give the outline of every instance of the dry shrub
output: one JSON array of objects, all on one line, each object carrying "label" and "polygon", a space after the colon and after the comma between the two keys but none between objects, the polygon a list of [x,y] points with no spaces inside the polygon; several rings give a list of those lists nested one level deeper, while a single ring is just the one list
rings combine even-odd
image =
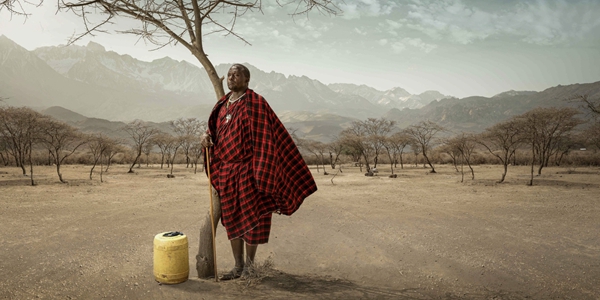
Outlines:
[{"label": "dry shrub", "polygon": [[265,278],[272,277],[275,273],[273,260],[269,255],[264,261],[260,262],[256,262],[248,267],[247,273],[245,273],[242,277],[243,280],[240,280],[237,282],[247,287],[253,286],[259,284]]}]

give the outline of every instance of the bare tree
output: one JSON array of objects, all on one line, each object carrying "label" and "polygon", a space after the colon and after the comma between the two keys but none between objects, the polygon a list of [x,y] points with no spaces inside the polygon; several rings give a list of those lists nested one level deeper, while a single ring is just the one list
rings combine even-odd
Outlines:
[{"label": "bare tree", "polygon": [[60,168],[65,159],[71,155],[80,147],[86,143],[86,141],[78,130],[68,124],[48,118],[44,118],[41,127],[40,139],[42,143],[49,151],[55,165],[60,182],[66,183],[61,174]]},{"label": "bare tree", "polygon": [[324,166],[324,155],[327,150],[327,145],[323,143],[318,141],[308,140],[304,140],[301,142],[306,150],[316,156],[317,162],[317,171],[319,174],[319,160],[324,170],[324,175],[327,175],[327,173]]},{"label": "bare tree", "polygon": [[[476,146],[475,137],[471,134],[467,134],[463,132],[460,134],[449,139],[445,141],[446,151],[453,152],[454,158],[453,156],[453,160],[461,159],[461,182],[465,181],[464,180],[464,172],[463,167],[465,161],[470,169],[472,175],[472,179],[474,179],[474,171],[471,164],[471,157]],[[455,164],[455,168],[458,170]]]},{"label": "bare tree", "polygon": [[458,159],[460,159],[461,155],[456,144],[454,140],[450,139],[446,139],[443,143],[443,145],[439,148],[439,152],[448,154],[451,158],[454,167],[456,172],[460,172],[458,169]]},{"label": "bare tree", "polygon": [[591,145],[596,148],[595,149],[596,151],[600,150],[600,121],[596,121],[589,127],[583,131],[583,135],[585,139],[587,145]]},{"label": "bare tree", "polygon": [[206,131],[206,122],[200,120],[196,118],[189,118],[185,119],[181,118],[174,121],[171,121],[170,124],[173,128],[175,132],[181,139],[181,148],[186,158],[186,168],[188,168],[191,162],[190,157],[190,150],[195,141],[199,139],[202,133]]},{"label": "bare tree", "polygon": [[397,167],[396,163],[399,155],[400,160],[401,168],[403,168],[403,160],[402,156],[404,149],[408,144],[410,142],[410,138],[402,131],[397,132],[386,138],[383,145],[390,161],[390,165],[391,173],[394,174],[394,167]]},{"label": "bare tree", "polygon": [[[149,157],[155,145],[153,143],[151,138],[143,147],[143,153],[145,156],[146,167],[149,167],[149,161],[150,161]],[[138,161],[138,169],[139,167],[140,161],[139,163]]]},{"label": "bare tree", "polygon": [[136,156],[128,172],[129,173],[133,173],[133,168],[142,154],[143,149],[144,145],[149,142],[151,138],[159,132],[158,130],[146,124],[140,120],[134,120],[122,128],[131,138],[134,144],[133,148],[135,152]]},{"label": "bare tree", "polygon": [[161,167],[159,168],[163,169],[163,166],[165,161],[165,157],[169,144],[172,139],[172,135],[169,134],[164,132],[160,132],[158,133],[152,137],[152,143],[158,147],[161,154]]},{"label": "bare tree", "polygon": [[114,140],[110,141],[105,150],[104,155],[106,163],[106,167],[104,171],[104,172],[108,172],[111,165],[113,159],[116,155],[120,153],[124,153],[126,150],[124,146],[118,141]]},{"label": "bare tree", "polygon": [[428,151],[431,150],[437,141],[434,139],[436,134],[445,129],[443,127],[431,121],[423,121],[415,125],[412,125],[405,129],[406,134],[408,134],[412,139],[415,146],[420,148],[423,155],[427,163],[431,168],[431,173],[436,173],[436,172],[428,156]]},{"label": "bare tree", "polygon": [[373,156],[374,167],[377,168],[378,158],[380,153],[383,149],[387,138],[392,131],[395,125],[395,121],[391,121],[384,118],[377,119],[373,118],[369,118],[362,123],[365,129],[367,136],[366,141],[370,144],[370,148],[373,149]]},{"label": "bare tree", "polygon": [[18,167],[22,167],[23,175],[26,175],[25,165],[26,159],[29,164],[31,185],[34,186],[35,184],[33,173],[33,166],[32,155],[35,143],[39,143],[40,128],[43,117],[41,114],[29,108],[22,107],[18,108],[10,107],[5,108],[0,108],[0,138],[4,147],[10,151],[13,156]]},{"label": "bare tree", "polygon": [[331,169],[335,169],[340,156],[342,153],[344,149],[344,145],[340,140],[338,137],[337,139],[325,145],[329,154]]},{"label": "bare tree", "polygon": [[88,142],[87,144],[91,154],[92,154],[92,159],[93,161],[89,177],[92,181],[93,172],[95,168],[98,163],[100,164],[100,179],[103,183],[103,173],[102,158],[107,150],[116,142],[105,135],[100,133],[101,134],[94,134],[88,137]]},{"label": "bare tree", "polygon": [[590,99],[588,94],[584,95],[578,95],[573,97],[567,100],[573,101],[577,101],[581,103],[584,107],[592,113],[596,115],[600,115],[600,98],[594,99]]},{"label": "bare tree", "polygon": [[363,157],[365,161],[367,172],[370,172],[371,168],[369,162],[369,157],[371,157],[373,152],[372,144],[368,140],[368,132],[366,128],[365,123],[360,121],[353,121],[350,127],[342,131],[340,135],[341,142],[345,144],[350,149],[356,153],[358,157]]},{"label": "bare tree", "polygon": [[[507,172],[511,157],[513,156],[516,150],[523,141],[523,121],[514,118],[507,121],[499,123],[488,128],[477,138],[477,142],[486,148],[489,152],[489,153],[498,158],[503,165],[503,171],[502,176],[498,183],[504,182]],[[501,153],[497,153],[498,150]]]},{"label": "bare tree", "polygon": [[[192,144],[190,149],[191,159],[192,157],[192,162],[194,166],[194,174],[198,173],[197,172],[197,169],[198,163],[202,158],[205,152],[204,153],[204,148],[202,147],[201,140],[199,139],[195,139]],[[204,171],[203,169],[200,171]]]},{"label": "bare tree", "polygon": [[538,167],[537,175],[541,175],[542,169],[548,165],[550,157],[560,151],[562,145],[568,141],[564,138],[569,135],[576,126],[583,122],[575,117],[579,112],[572,108],[552,108],[537,108],[527,112],[520,116],[526,124],[524,128],[525,138],[532,147],[533,155],[537,157]]},{"label": "bare tree", "polygon": [[5,141],[5,147],[15,160],[16,166],[22,169],[23,175],[27,174],[25,167],[27,158],[31,150],[34,136],[37,131],[37,120],[43,116],[29,108],[21,107],[0,107],[0,136],[2,136]]},{"label": "bare tree", "polygon": [[173,172],[174,164],[178,149],[182,146],[183,142],[183,138],[178,136],[171,136],[167,142],[166,153],[168,163],[170,163],[170,173],[172,176]]}]

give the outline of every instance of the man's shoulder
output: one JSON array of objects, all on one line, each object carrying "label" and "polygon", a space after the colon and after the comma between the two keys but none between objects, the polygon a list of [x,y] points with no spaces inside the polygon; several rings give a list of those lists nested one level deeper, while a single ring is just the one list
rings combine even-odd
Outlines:
[{"label": "man's shoulder", "polygon": [[260,99],[261,101],[265,101],[264,97],[253,90],[252,89],[248,89],[247,94],[249,94],[250,95],[252,99]]}]

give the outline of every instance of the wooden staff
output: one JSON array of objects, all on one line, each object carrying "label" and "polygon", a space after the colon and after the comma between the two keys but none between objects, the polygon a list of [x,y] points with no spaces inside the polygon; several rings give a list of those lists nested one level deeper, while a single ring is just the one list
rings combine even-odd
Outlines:
[{"label": "wooden staff", "polygon": [[215,229],[213,209],[212,184],[210,170],[210,162],[209,147],[206,147],[205,150],[206,156],[206,160],[207,164],[206,165],[209,184],[208,183],[210,202],[210,212],[212,233],[213,255],[214,265],[215,281],[218,282],[217,265],[216,245],[215,238]]}]

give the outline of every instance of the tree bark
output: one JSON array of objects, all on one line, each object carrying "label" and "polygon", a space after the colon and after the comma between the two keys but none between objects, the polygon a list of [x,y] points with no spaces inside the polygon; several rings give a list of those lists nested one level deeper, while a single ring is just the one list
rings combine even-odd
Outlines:
[{"label": "tree bark", "polygon": [[207,278],[215,276],[215,271],[213,247],[213,239],[212,226],[214,225],[216,235],[217,225],[221,215],[220,199],[216,190],[212,188],[213,218],[211,226],[211,219],[210,208],[205,217],[204,221],[200,228],[198,253],[196,256],[196,267],[199,278]]}]

